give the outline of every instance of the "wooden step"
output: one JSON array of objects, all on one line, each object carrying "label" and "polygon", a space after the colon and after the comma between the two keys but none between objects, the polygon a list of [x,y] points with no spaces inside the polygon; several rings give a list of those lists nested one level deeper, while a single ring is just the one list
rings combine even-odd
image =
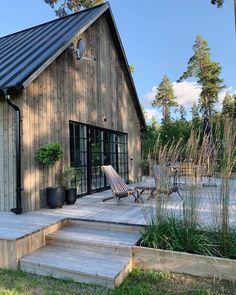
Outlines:
[{"label": "wooden step", "polygon": [[71,219],[68,221],[69,225],[74,225],[83,227],[100,228],[100,229],[113,230],[129,232],[134,232],[139,233],[144,227],[144,226],[128,224],[111,222],[99,221],[80,220],[75,219]]},{"label": "wooden step", "polygon": [[69,249],[61,247],[50,246],[46,246],[38,250],[27,255],[20,259],[20,269],[23,271],[40,275],[48,276],[52,276],[56,278],[68,278],[81,283],[96,284],[104,286],[108,288],[113,289],[121,284],[124,279],[132,269],[132,262],[131,257],[124,257],[117,255],[111,255],[94,252],[82,251],[84,250]]},{"label": "wooden step", "polygon": [[109,230],[102,228],[89,227],[73,225],[69,225],[64,227],[56,232],[49,234],[46,238],[46,244],[51,245],[82,250],[94,251],[99,253],[116,254],[123,256],[127,256],[131,255],[132,247],[136,244],[140,237],[140,234],[137,232],[127,232],[115,230]]}]

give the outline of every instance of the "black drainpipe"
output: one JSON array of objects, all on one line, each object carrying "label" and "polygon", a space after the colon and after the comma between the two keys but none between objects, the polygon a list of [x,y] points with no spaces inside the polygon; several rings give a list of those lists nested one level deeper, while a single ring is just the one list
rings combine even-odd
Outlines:
[{"label": "black drainpipe", "polygon": [[21,174],[21,116],[20,109],[11,99],[9,94],[7,94],[7,90],[4,90],[6,102],[15,110],[15,122],[16,134],[15,138],[16,146],[16,208],[12,208],[11,211],[12,212],[16,214],[22,214],[22,195]]}]

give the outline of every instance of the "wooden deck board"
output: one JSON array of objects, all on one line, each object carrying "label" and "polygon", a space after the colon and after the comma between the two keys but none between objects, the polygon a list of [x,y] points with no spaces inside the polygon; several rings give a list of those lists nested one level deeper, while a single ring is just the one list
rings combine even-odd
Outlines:
[{"label": "wooden deck board", "polygon": [[[113,278],[122,267],[129,262],[130,257],[124,257],[106,254],[102,253],[90,252],[79,250],[71,249],[67,252],[65,248],[52,246],[46,246],[42,248],[22,258],[21,257],[21,262],[28,262],[43,265],[47,265],[55,268],[59,268],[65,270],[72,270],[75,272],[88,272],[95,275],[99,274],[99,276],[111,277]],[[104,267],[100,268],[102,264]]]},{"label": "wooden deck board", "polygon": [[136,204],[131,197],[123,199],[118,206],[113,200],[104,203],[101,199],[112,194],[110,190],[107,191],[98,193],[81,198],[77,200],[76,204],[72,205],[65,205],[61,208],[52,210],[50,209],[42,209],[38,211],[16,215],[10,212],[0,212],[0,240],[16,240],[32,233],[48,227],[49,226],[65,219],[77,219],[94,221],[119,223],[123,224],[144,225],[146,224],[143,212],[145,204]]},{"label": "wooden deck board", "polygon": [[51,276],[59,278],[69,278],[79,282],[99,284],[113,289],[114,287],[122,282],[122,278],[120,279],[121,274],[123,278],[130,272],[132,264],[130,255],[124,256],[104,253],[92,252],[84,250],[72,249],[68,250],[64,247],[46,246],[20,259],[20,269],[27,272],[40,274],[41,275]]},{"label": "wooden deck board", "polygon": [[63,220],[66,218],[60,215],[50,214],[41,213],[43,214],[38,214],[38,212],[32,213],[27,213],[20,215],[15,215],[14,213],[6,212],[0,212],[0,240],[16,240],[32,233],[48,227],[51,225]]},{"label": "wooden deck board", "polygon": [[139,240],[140,236],[139,232],[128,232],[113,230],[102,229],[96,228],[92,228],[77,226],[70,226],[62,227],[62,229],[50,235],[51,237],[58,238],[62,237],[68,239],[75,241],[86,242],[90,242],[108,245],[125,246],[131,246],[135,245],[138,240]]}]

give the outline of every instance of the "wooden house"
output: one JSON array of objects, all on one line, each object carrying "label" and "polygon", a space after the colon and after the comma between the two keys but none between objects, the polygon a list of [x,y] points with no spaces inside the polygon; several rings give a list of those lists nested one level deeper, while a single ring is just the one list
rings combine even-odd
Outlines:
[{"label": "wooden house", "polygon": [[[63,165],[71,165],[80,168],[80,177],[77,181],[78,195],[90,194],[99,190],[106,189],[107,185],[100,165],[107,164],[112,164],[126,181],[138,179],[139,173],[138,163],[141,157],[140,133],[145,127],[145,122],[126,57],[109,4],[107,3],[80,12],[0,38],[0,211],[11,211],[18,213],[36,210],[46,206],[45,195],[45,188],[55,185],[55,175],[59,168],[60,163],[51,168],[42,168],[35,159],[36,152],[43,145],[57,141],[61,143],[64,151]],[[86,43],[85,58],[78,59],[75,53],[78,42],[81,38]]]}]

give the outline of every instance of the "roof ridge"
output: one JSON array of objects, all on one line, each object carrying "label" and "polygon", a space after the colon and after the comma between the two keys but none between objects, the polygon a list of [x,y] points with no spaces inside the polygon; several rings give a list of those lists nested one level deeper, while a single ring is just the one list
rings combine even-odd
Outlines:
[{"label": "roof ridge", "polygon": [[53,20],[33,26],[29,28],[24,29],[10,34],[0,37],[0,40],[4,40],[3,39],[20,33],[25,32],[32,29],[43,26],[47,24],[51,24],[51,23],[59,21],[63,19],[71,17],[77,14],[81,14],[89,10],[92,10],[104,5],[105,7],[105,5],[109,6],[109,2],[107,1],[105,2],[97,5],[86,9],[81,10],[81,11],[70,14],[63,17],[57,18]]}]

